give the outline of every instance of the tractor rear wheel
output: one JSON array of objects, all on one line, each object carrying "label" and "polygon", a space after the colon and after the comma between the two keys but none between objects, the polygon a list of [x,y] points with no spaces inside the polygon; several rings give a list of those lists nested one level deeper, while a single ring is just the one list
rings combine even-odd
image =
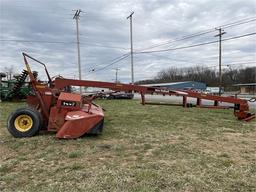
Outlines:
[{"label": "tractor rear wheel", "polygon": [[10,133],[15,137],[19,138],[26,137],[31,137],[37,134],[41,128],[43,123],[41,114],[35,109],[34,108],[26,107],[24,108],[20,108],[15,111],[9,115],[7,123],[7,128]]}]

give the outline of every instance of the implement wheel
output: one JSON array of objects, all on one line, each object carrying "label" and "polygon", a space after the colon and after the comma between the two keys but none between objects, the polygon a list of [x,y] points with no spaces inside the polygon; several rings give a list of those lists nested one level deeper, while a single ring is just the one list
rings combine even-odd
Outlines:
[{"label": "implement wheel", "polygon": [[37,134],[41,128],[42,126],[42,119],[41,115],[36,109],[27,107],[25,108],[20,108],[15,111],[9,115],[7,123],[7,128],[10,133],[15,137],[19,138],[26,137],[31,137]]}]

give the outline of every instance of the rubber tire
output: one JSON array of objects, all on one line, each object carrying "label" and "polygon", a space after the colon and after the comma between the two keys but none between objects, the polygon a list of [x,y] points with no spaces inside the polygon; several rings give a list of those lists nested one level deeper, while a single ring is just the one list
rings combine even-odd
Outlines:
[{"label": "rubber tire", "polygon": [[112,97],[114,96],[110,95],[106,98],[110,100],[114,98]]},{"label": "rubber tire", "polygon": [[[10,133],[15,137],[18,138],[27,137],[31,137],[37,134],[42,127],[43,124],[43,120],[41,115],[36,109],[29,107],[22,107],[24,108],[20,108],[10,114],[7,121],[7,128]],[[16,129],[14,124],[15,120],[19,115],[27,115],[31,117],[33,121],[33,123],[32,128],[25,132],[22,132]]]},{"label": "rubber tire", "polygon": [[101,135],[103,131],[104,122],[104,118],[94,126],[87,134],[88,135],[96,135],[94,136],[98,135]]}]

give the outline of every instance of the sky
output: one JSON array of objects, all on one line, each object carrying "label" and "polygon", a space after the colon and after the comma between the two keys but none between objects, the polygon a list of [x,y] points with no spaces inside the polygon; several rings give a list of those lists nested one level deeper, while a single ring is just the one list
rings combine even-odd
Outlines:
[{"label": "sky", "polygon": [[[51,76],[61,75],[67,78],[78,78],[77,50],[76,37],[76,24],[73,18],[76,9],[81,9],[79,23],[82,79],[105,81],[115,81],[116,69],[118,69],[118,80],[125,83],[131,82],[130,40],[130,20],[126,18],[133,10],[133,38],[134,60],[134,77],[136,81],[154,78],[159,71],[172,67],[182,68],[200,65],[218,70],[218,50],[219,44],[215,43],[188,48],[184,47],[218,40],[216,28],[222,26],[226,33],[221,37],[225,39],[256,33],[256,0],[152,0],[135,0],[131,1],[115,0],[13,0],[0,0],[0,72],[4,71],[6,67],[13,67],[15,72],[21,72],[24,67],[22,51],[47,64]],[[236,68],[256,65],[256,34],[222,42],[222,55],[223,71],[228,67]],[[31,61],[32,69],[38,71],[41,76],[43,72],[39,66]],[[166,50],[161,52],[153,51]],[[115,60],[117,57],[121,61]]]}]

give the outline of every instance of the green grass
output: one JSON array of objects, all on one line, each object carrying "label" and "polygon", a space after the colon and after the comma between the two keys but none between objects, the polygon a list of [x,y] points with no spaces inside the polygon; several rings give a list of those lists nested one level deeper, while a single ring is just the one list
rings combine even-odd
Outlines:
[{"label": "green grass", "polygon": [[0,191],[123,191],[207,191],[256,191],[256,121],[246,122],[236,120],[231,110],[216,110],[149,105],[143,106],[137,101],[118,100],[112,101],[100,100],[96,102],[106,109],[104,133],[97,137],[85,137],[74,140],[62,140],[55,138],[55,134],[43,134],[30,138],[15,139],[6,131],[6,120],[9,113],[16,108],[25,104],[23,103],[0,103],[1,114],[0,119],[1,123],[0,132]]}]

